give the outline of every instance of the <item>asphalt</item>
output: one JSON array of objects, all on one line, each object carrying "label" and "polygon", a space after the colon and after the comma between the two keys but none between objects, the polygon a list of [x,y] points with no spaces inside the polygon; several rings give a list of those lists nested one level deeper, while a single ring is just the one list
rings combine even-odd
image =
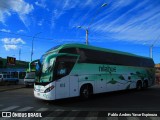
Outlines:
[{"label": "asphalt", "polygon": [[[12,90],[18,89],[25,88],[25,85],[24,84],[20,84],[14,85],[13,84],[7,85],[1,85],[0,83],[0,92]],[[156,85],[160,85],[160,81],[156,81]]]},{"label": "asphalt", "polygon": [[22,84],[18,84],[16,85],[0,85],[0,92],[12,90],[24,88],[26,86]]}]

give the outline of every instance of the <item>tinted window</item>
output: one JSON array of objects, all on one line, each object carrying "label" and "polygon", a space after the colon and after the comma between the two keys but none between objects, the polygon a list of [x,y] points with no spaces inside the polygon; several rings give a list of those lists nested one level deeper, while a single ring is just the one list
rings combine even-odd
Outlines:
[{"label": "tinted window", "polygon": [[55,64],[54,76],[54,80],[60,79],[61,78],[69,74],[71,71],[77,59],[77,57],[73,56],[61,56],[57,57]]},{"label": "tinted window", "polygon": [[19,75],[19,79],[24,79],[24,78],[26,74],[26,72],[20,72]]},{"label": "tinted window", "polygon": [[58,52],[63,53],[79,54],[80,56],[79,61],[77,62],[82,63],[87,63],[102,64],[106,64],[121,65],[130,66],[147,67],[154,67],[154,63],[152,59],[143,58],[139,57],[137,57],[126,55],[114,53],[109,52],[105,52],[96,50],[87,49],[83,48],[64,48],[66,49],[62,49]]},{"label": "tinted window", "polygon": [[26,73],[25,79],[34,79],[35,77],[35,72],[28,72],[30,73]]},{"label": "tinted window", "polygon": [[81,48],[76,52],[81,55],[80,56],[79,62],[82,63],[90,63],[101,64],[105,64],[122,65],[131,66],[148,67],[154,67],[154,63],[153,60],[149,59],[148,59],[137,57],[125,55],[114,53],[99,51],[89,49],[85,49]]},{"label": "tinted window", "polygon": [[64,48],[66,49],[62,49],[58,52],[60,53],[64,53],[77,54],[77,52],[76,48]]},{"label": "tinted window", "polygon": [[4,75],[2,76],[5,78],[8,76]]}]

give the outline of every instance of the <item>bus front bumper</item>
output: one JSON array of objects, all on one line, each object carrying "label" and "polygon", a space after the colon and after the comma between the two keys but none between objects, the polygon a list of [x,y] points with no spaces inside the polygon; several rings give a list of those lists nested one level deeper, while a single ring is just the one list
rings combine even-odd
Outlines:
[{"label": "bus front bumper", "polygon": [[34,96],[39,99],[48,100],[53,100],[55,99],[51,98],[50,94],[46,93],[38,92],[34,90]]}]

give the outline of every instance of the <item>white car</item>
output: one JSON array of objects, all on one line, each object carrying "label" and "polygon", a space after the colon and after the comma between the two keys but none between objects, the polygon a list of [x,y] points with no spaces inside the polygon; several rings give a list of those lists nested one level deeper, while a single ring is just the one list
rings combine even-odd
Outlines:
[{"label": "white car", "polygon": [[33,86],[35,81],[35,72],[29,72],[27,73],[26,74],[26,75],[24,79],[24,83],[26,87]]}]

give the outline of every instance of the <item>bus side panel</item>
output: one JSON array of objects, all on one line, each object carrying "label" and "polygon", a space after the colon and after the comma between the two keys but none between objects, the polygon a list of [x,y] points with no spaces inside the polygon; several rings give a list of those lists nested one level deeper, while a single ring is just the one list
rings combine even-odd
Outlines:
[{"label": "bus side panel", "polygon": [[79,96],[78,82],[78,76],[70,76],[70,79],[69,83],[70,81],[69,85],[70,84],[69,88],[70,90],[69,91],[70,97]]},{"label": "bus side panel", "polygon": [[55,95],[56,99],[67,98],[69,97],[69,76],[64,76],[66,77],[62,77],[61,79],[55,81],[56,86],[55,91],[56,89],[56,97]]},{"label": "bus side panel", "polygon": [[120,85],[119,87],[119,82],[117,78],[118,75],[116,74],[107,74],[106,88],[107,93],[108,92],[120,90],[119,89]]},{"label": "bus side panel", "polygon": [[101,75],[95,75],[95,77],[97,77],[95,81],[95,93],[99,93],[106,92],[106,78],[107,80],[106,75],[102,74],[104,75],[99,74]]}]

